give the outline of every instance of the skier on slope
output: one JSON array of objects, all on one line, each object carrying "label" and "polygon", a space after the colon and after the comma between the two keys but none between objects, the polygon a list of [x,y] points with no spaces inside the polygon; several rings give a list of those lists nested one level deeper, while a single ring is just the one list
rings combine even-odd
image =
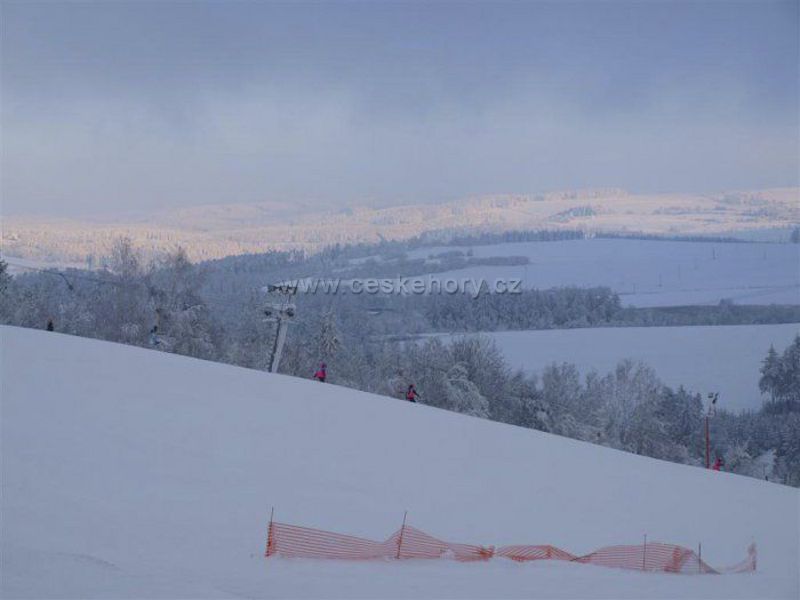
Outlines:
[{"label": "skier on slope", "polygon": [[154,324],[149,333],[149,342],[151,346],[156,347],[160,346],[160,339],[158,335],[158,326]]},{"label": "skier on slope", "polygon": [[51,317],[50,319],[48,319],[46,326],[46,330],[50,332],[53,332],[54,330],[54,323]]},{"label": "skier on slope", "polygon": [[712,467],[712,469],[719,472],[724,464],[721,457],[717,456],[715,461]]},{"label": "skier on slope", "polygon": [[406,392],[406,400],[412,402],[416,403],[417,402],[416,398],[420,397],[415,388],[414,384],[410,384]]},{"label": "skier on slope", "polygon": [[324,383],[326,380],[327,375],[326,370],[326,364],[322,361],[318,370],[314,374],[314,379]]}]

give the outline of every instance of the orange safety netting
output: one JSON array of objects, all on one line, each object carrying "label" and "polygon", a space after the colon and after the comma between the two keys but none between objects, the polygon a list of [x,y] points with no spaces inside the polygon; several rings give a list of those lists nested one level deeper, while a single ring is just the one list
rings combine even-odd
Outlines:
[{"label": "orange safety netting", "polygon": [[613,567],[677,573],[715,573],[719,572],[703,562],[694,551],[683,547],[670,544],[658,543],[650,543],[646,545],[631,545],[613,546],[602,548],[588,555],[576,558],[577,562]]},{"label": "orange safety netting", "polygon": [[392,559],[451,559],[461,561],[484,561],[498,556],[520,562],[539,560],[559,560],[610,567],[672,573],[715,574],[726,572],[751,572],[756,570],[756,544],[749,545],[747,558],[738,564],[725,569],[714,569],[704,562],[696,552],[681,546],[657,542],[634,545],[608,546],[583,556],[574,555],[551,545],[512,545],[500,547],[463,544],[443,541],[409,525],[404,525],[387,539],[381,542],[327,531],[285,524],[272,521],[269,525],[267,545],[265,556],[280,556],[292,558],[363,560]]}]

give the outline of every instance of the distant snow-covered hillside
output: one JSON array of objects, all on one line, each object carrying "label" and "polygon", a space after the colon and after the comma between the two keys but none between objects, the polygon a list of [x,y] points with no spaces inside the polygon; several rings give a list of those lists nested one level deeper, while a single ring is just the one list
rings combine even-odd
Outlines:
[{"label": "distant snow-covered hillside", "polygon": [[[769,325],[661,327],[583,328],[579,329],[495,332],[480,333],[493,339],[512,367],[539,374],[550,364],[567,362],[576,365],[584,375],[593,369],[602,374],[612,370],[624,359],[642,361],[655,369],[660,379],[673,388],[682,386],[694,392],[706,393],[713,391],[721,393],[721,406],[732,411],[747,409],[756,410],[764,403],[758,385],[761,364],[772,344],[779,350],[789,345],[800,332],[800,324],[773,324]],[[441,335],[445,339],[459,336]]]},{"label": "distant snow-covered hillside", "polygon": [[316,251],[335,244],[372,243],[384,240],[406,240],[430,232],[451,233],[544,229],[568,229],[595,232],[636,232],[665,235],[723,235],[772,229],[790,230],[800,219],[797,187],[712,194],[633,194],[617,189],[567,191],[538,194],[496,195],[461,199],[437,204],[416,204],[378,208],[356,207],[327,211],[295,202],[213,205],[117,217],[72,219],[16,216],[3,218],[2,252],[26,258],[60,262],[83,262],[90,256],[97,260],[108,255],[115,237],[130,237],[136,246],[148,252],[165,252],[181,244],[195,261],[279,249]]},{"label": "distant snow-covered hillside", "polygon": [[[798,577],[798,490],[766,482],[649,459],[562,438],[324,384],[226,366],[153,351],[44,332],[2,327],[0,331],[2,414],[2,598],[221,598],[226,597],[321,598],[532,598],[798,598]],[[703,543],[703,558],[714,566],[738,562],[751,540],[759,545],[759,571],[748,575],[686,576],[632,572],[575,564],[518,564],[499,559],[480,564],[458,564],[447,560],[351,563],[263,558],[267,522],[272,505],[280,521],[378,538],[396,529],[406,509],[411,523],[445,539],[481,543],[551,543],[580,554],[612,543],[639,543],[643,536],[693,547]]]}]

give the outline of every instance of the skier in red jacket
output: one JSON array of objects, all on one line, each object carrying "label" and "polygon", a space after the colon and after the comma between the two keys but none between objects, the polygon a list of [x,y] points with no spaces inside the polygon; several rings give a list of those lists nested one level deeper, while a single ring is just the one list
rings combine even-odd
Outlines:
[{"label": "skier in red jacket", "polygon": [[410,384],[406,393],[406,400],[416,403],[416,399],[419,395],[416,390],[414,384]]},{"label": "skier in red jacket", "polygon": [[723,462],[721,458],[722,457],[717,456],[715,461],[712,467],[712,469],[716,471],[720,471],[724,463]]},{"label": "skier in red jacket", "polygon": [[326,363],[321,363],[319,368],[314,374],[314,378],[319,381],[324,383],[326,380]]}]

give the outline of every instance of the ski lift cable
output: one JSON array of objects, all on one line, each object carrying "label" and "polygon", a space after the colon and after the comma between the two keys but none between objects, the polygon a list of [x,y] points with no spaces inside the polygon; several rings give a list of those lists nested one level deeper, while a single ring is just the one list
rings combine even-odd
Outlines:
[{"label": "ski lift cable", "polygon": [[70,273],[68,278],[64,272],[51,269],[42,268],[26,265],[3,259],[8,264],[21,269],[43,273],[60,277],[65,281],[70,291],[74,291],[74,286],[69,280],[78,280],[89,281],[100,284],[112,285],[118,287],[143,287],[151,291],[152,287],[142,282],[127,282],[115,281],[88,276],[75,273]]},{"label": "ski lift cable", "polygon": [[6,264],[13,266],[20,269],[42,272],[43,273],[58,276],[63,279],[67,286],[70,291],[74,291],[74,287],[72,284],[63,272],[52,270],[39,268],[28,265],[24,265],[16,262],[3,259]]},{"label": "ski lift cable", "polygon": [[4,262],[17,268],[29,271],[34,271],[59,277],[63,279],[71,291],[75,289],[70,280],[71,279],[77,279],[99,283],[120,286],[133,284],[126,284],[119,282],[104,280],[93,277],[75,274],[70,274],[69,278],[63,272],[51,269],[41,268],[9,261],[4,259]]}]

